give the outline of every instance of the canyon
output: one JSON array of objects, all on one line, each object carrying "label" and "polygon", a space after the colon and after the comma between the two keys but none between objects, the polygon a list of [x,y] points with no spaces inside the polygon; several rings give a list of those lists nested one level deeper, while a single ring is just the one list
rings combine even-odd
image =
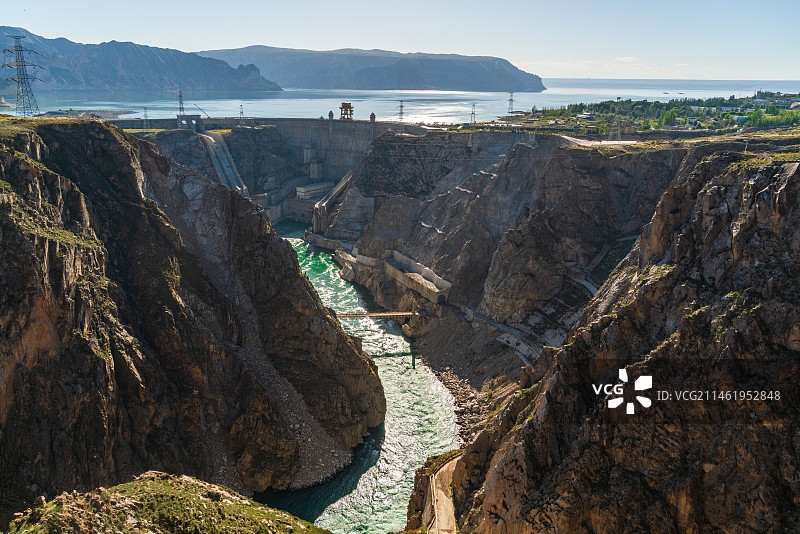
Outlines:
[{"label": "canyon", "polygon": [[[465,451],[450,465],[456,520],[461,532],[622,532],[631,527],[667,532],[792,530],[797,524],[793,469],[798,457],[791,438],[795,430],[797,309],[794,305],[796,246],[798,132],[792,131],[594,146],[559,136],[513,132],[429,132],[423,135],[386,131],[376,136],[326,207],[324,223],[308,241],[335,250],[342,276],[367,289],[383,308],[419,312],[402,326],[417,351],[456,395]],[[660,391],[730,390],[779,391],[780,401],[722,404],[658,402],[649,410],[629,418],[608,407],[605,394],[596,395],[592,385],[616,382],[620,368],[629,376],[649,375]],[[424,527],[431,516],[428,475],[419,477],[408,510],[408,530]],[[756,501],[744,497],[750,491],[764,496]],[[749,438],[745,447],[736,440],[740,432]]]},{"label": "canyon", "polygon": [[[797,269],[800,256],[800,131],[790,130],[612,144],[523,131],[433,130],[371,122],[319,119],[212,129],[253,202],[223,185],[200,133],[188,130],[136,131],[137,138],[102,123],[87,121],[6,122],[2,127],[2,272],[0,442],[4,494],[28,502],[39,494],[123,482],[148,469],[179,472],[244,491],[306,487],[326,479],[349,462],[351,448],[382,419],[387,407],[375,366],[322,303],[297,264],[297,254],[270,228],[276,219],[297,218],[313,228],[304,238],[334,254],[341,277],[364,288],[382,308],[415,313],[399,322],[415,353],[426,361],[455,396],[464,450],[430,460],[417,474],[406,530],[426,529],[431,518],[432,475],[446,464],[459,532],[498,534],[546,532],[779,532],[800,529],[797,431],[800,336]],[[340,184],[331,194],[295,213],[284,204],[294,187],[325,179]],[[702,392],[712,397],[687,399],[678,392]]]}]

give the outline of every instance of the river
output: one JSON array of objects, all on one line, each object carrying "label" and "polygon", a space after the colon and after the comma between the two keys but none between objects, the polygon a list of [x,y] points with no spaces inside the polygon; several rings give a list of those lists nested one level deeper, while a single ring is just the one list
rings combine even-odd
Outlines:
[{"label": "river", "polygon": [[[386,393],[387,409],[385,424],[371,435],[356,451],[354,462],[344,471],[325,484],[297,492],[275,492],[257,496],[258,500],[291,513],[337,534],[365,533],[376,534],[399,530],[405,525],[407,504],[412,489],[415,471],[427,458],[459,447],[460,442],[452,395],[419,359],[413,369],[409,343],[395,324],[369,319],[342,319],[345,331],[362,338],[364,350],[374,358]],[[295,223],[283,223],[274,228],[279,235],[288,239],[297,252],[301,268],[315,287],[324,303],[338,312],[375,311],[376,307],[364,293],[338,276],[338,268],[329,253],[308,245],[300,238],[304,227]]]}]

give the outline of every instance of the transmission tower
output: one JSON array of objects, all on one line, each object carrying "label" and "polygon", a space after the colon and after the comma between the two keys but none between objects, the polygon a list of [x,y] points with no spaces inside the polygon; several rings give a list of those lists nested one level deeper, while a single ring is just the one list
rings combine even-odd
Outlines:
[{"label": "transmission tower", "polygon": [[404,101],[402,100],[400,100],[399,113],[399,121],[401,122],[403,121],[404,113]]},{"label": "transmission tower", "polygon": [[471,120],[471,124],[475,124],[476,122],[476,108],[475,104],[472,104]]},{"label": "transmission tower", "polygon": [[510,92],[509,95],[508,104],[509,102],[508,113],[510,114],[512,113],[514,106],[514,92]]},{"label": "transmission tower", "polygon": [[179,90],[178,100],[179,104],[179,115],[185,115],[184,103],[183,100],[182,92],[183,91]]},{"label": "transmission tower", "polygon": [[40,66],[26,62],[24,52],[38,53],[29,49],[23,48],[20,41],[27,36],[16,36],[6,34],[14,40],[14,46],[3,51],[5,53],[10,53],[14,55],[14,62],[2,64],[4,68],[16,68],[16,75],[6,79],[17,83],[17,94],[16,105],[17,115],[25,117],[33,117],[39,113],[38,105],[30,85],[30,79],[37,79],[28,75],[27,68],[41,68]]}]

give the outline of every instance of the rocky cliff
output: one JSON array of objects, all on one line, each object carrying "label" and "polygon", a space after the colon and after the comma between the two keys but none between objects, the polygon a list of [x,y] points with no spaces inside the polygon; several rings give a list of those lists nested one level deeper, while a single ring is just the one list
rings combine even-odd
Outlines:
[{"label": "rocky cliff", "polygon": [[191,475],[246,490],[305,486],[327,478],[348,462],[353,448],[370,427],[381,424],[386,405],[375,367],[322,304],[300,269],[291,246],[275,235],[262,211],[245,199],[160,155],[154,146],[97,122],[6,119],[0,128],[0,385],[0,493],[7,509],[17,509],[37,496],[116,483],[152,468]]},{"label": "rocky cliff", "polygon": [[[357,192],[362,196],[375,199],[374,215],[364,223],[362,232],[348,221],[350,206],[346,195],[326,236],[334,238],[357,234],[359,253],[376,257],[394,248],[426,265],[453,284],[450,303],[477,307],[503,322],[513,316],[518,322],[530,315],[531,305],[520,306],[517,299],[528,299],[524,282],[538,267],[531,263],[523,265],[517,261],[539,261],[542,268],[555,269],[536,284],[543,294],[529,296],[531,301],[547,301],[567,283],[567,266],[576,279],[582,279],[587,269],[603,266],[594,283],[598,285],[633,243],[617,247],[617,239],[638,235],[659,196],[679,168],[687,150],[675,146],[630,153],[621,152],[607,155],[587,147],[575,147],[561,137],[524,137],[519,134],[495,134],[491,146],[481,146],[488,141],[475,134],[405,138],[384,134],[371,148],[357,168],[348,194]],[[519,254],[519,248],[543,247],[532,256]],[[604,261],[609,252],[616,253],[614,261]]]},{"label": "rocky cliff", "polygon": [[[800,332],[798,303],[800,247],[800,154],[795,152],[757,157],[724,152],[686,163],[658,202],[651,220],[632,249],[591,301],[561,348],[545,348],[531,376],[525,376],[521,391],[498,417],[468,445],[457,465],[453,484],[461,532],[504,533],[559,532],[791,532],[800,528],[798,423]],[[602,390],[603,384],[620,384],[621,394]],[[652,376],[652,388],[637,380],[643,376]],[[526,236],[512,236],[508,246],[515,246]]]}]

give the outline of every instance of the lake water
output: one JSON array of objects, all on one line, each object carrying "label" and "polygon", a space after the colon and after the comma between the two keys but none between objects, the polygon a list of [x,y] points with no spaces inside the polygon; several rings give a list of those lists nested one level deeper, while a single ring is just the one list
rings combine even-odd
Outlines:
[{"label": "lake water", "polygon": [[[387,409],[385,424],[356,449],[354,463],[327,483],[301,491],[273,493],[255,497],[261,501],[284,510],[338,534],[363,533],[374,534],[400,530],[405,525],[407,504],[412,490],[415,470],[423,464],[427,458],[459,447],[459,437],[453,397],[429,369],[419,361],[413,369],[409,342],[394,324],[364,318],[341,320],[345,331],[363,338],[363,349],[374,358],[385,390]],[[338,267],[327,252],[307,245],[300,237],[305,226],[293,223],[277,224],[275,230],[289,241],[297,252],[300,266],[317,290],[324,304],[340,312],[357,312],[377,309],[366,296],[338,276]]]},{"label": "lake water", "polygon": [[[474,107],[477,121],[489,121],[507,113],[509,106],[509,94],[496,92],[335,90],[288,89],[281,92],[218,94],[184,93],[186,112],[214,116],[238,116],[241,108],[246,116],[319,118],[333,111],[338,118],[340,104],[344,101],[353,103],[355,119],[366,120],[373,111],[378,120],[399,120],[400,102],[403,102],[403,122],[446,123],[469,122]],[[558,107],[573,103],[586,103],[628,98],[667,101],[671,99],[739,96],[752,96],[758,89],[800,93],[800,81],[662,80],[558,79],[543,79],[547,89],[540,93],[514,93],[513,110],[529,110],[533,107]],[[177,94],[155,95],[141,92],[109,93],[40,93],[37,97],[41,111],[64,109],[128,109],[137,112],[127,117],[142,117],[146,106],[149,118],[175,117],[177,110]]]}]

